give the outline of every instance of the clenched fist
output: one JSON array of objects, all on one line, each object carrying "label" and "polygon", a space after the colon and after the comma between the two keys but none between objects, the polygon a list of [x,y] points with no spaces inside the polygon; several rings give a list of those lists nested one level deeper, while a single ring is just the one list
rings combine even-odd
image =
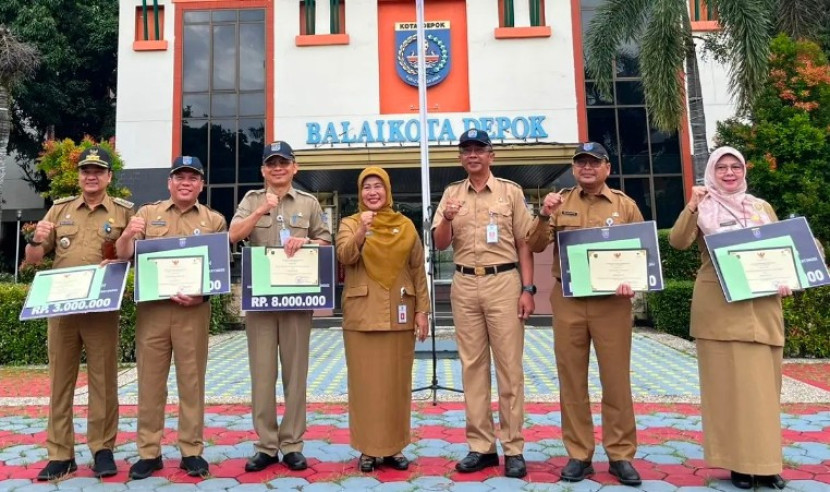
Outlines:
[{"label": "clenched fist", "polygon": [[54,228],[54,224],[50,222],[41,220],[37,223],[36,228],[32,237],[32,242],[40,243],[47,239]]},{"label": "clenched fist", "polygon": [[123,235],[125,235],[129,238],[133,238],[140,233],[144,233],[146,227],[146,223],[144,218],[137,216],[131,217],[131,219],[126,229],[124,230]]},{"label": "clenched fist", "polygon": [[699,204],[708,192],[705,186],[694,186],[692,189],[692,193],[687,206],[690,211],[694,212],[697,208]]},{"label": "clenched fist", "polygon": [[444,219],[448,221],[452,221],[458,213],[465,202],[459,200],[455,198],[448,198],[443,211],[443,215]]},{"label": "clenched fist", "polygon": [[278,195],[266,191],[266,200],[259,208],[259,212],[261,216],[267,213],[271,210],[275,208],[279,205],[279,199]]},{"label": "clenched fist", "polygon": [[554,193],[553,192],[546,195],[540,212],[544,216],[551,216],[562,204],[564,200],[560,192]]}]

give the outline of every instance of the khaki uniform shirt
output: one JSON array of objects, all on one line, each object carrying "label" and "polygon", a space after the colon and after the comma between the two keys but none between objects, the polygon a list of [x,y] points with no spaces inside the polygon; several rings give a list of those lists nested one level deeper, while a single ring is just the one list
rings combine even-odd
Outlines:
[{"label": "khaki uniform shirt", "polygon": [[[292,187],[280,201],[279,205],[261,217],[256,223],[250,234],[251,246],[280,246],[280,230],[284,228],[288,229],[292,237],[307,237],[313,240],[321,240],[331,243],[332,235],[326,222],[323,217],[323,211],[316,197],[308,193],[297,190]],[[261,205],[266,201],[266,189],[248,191],[240,203],[231,223],[247,218]]]},{"label": "khaki uniform shirt", "polygon": [[138,211],[137,215],[145,219],[146,225],[145,233],[137,233],[135,239],[190,236],[202,234],[223,232],[227,230],[227,224],[225,218],[219,213],[202,204],[197,203],[184,211],[180,211],[171,199],[144,204]]},{"label": "khaki uniform shirt", "polygon": [[[549,219],[542,216],[536,217],[527,240],[531,250],[536,253],[544,251],[547,245],[555,241],[557,231],[600,227],[645,221],[637,206],[635,201],[622,192],[603,185],[600,193],[596,195],[587,193],[579,186],[570,189],[562,190],[563,202],[554,214]],[[558,247],[553,250],[553,260],[552,273],[554,278],[561,278],[560,261]]]},{"label": "khaki uniform shirt", "polygon": [[[476,192],[468,178],[451,184],[445,190],[433,220],[433,229],[439,226],[444,220],[443,212],[448,198],[455,198],[464,202],[452,222],[452,244],[455,264],[469,267],[498,265],[519,262],[516,241],[525,237],[532,223],[532,217],[526,206],[522,188],[517,184],[506,179],[496,178],[491,174],[482,192]],[[498,226],[498,240],[494,243],[487,243],[487,228],[490,223]]]},{"label": "khaki uniform shirt", "polygon": [[62,268],[94,264],[99,264],[103,259],[115,259],[115,242],[134,215],[132,202],[106,195],[101,204],[91,210],[82,197],[70,197],[56,200],[43,219],[56,225],[42,244],[45,254],[55,250],[54,268]]}]

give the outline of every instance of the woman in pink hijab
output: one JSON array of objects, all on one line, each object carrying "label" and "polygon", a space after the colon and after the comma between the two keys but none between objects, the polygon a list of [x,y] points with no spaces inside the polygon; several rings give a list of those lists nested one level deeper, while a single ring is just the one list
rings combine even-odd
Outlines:
[{"label": "woman in pink hijab", "polygon": [[780,286],[778,295],[727,303],[703,239],[704,235],[767,224],[778,220],[769,203],[747,193],[746,163],[740,152],[730,147],[720,147],[710,155],[705,174],[705,186],[693,186],[691,197],[670,232],[670,244],[676,249],[688,249],[696,240],[702,263],[695,282],[691,311],[691,335],[695,338],[699,367],[704,447],[704,457],[708,466],[730,469],[732,485],[745,490],[760,485],[782,490],[786,482],[781,478],[782,462],[780,408],[781,372],[784,341],[784,325],[780,297],[791,295],[790,288]]}]

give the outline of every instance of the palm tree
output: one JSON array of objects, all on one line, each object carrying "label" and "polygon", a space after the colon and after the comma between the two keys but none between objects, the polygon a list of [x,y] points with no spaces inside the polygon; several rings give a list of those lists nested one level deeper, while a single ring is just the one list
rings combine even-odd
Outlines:
[{"label": "palm tree", "polygon": [[[671,131],[679,129],[685,116],[687,97],[693,144],[693,158],[696,178],[702,178],[708,156],[708,149],[696,51],[692,30],[688,0],[608,0],[597,9],[586,37],[586,66],[601,93],[610,96],[613,73],[613,62],[621,46],[632,41],[641,45],[639,57],[646,105],[654,125],[660,130]],[[742,113],[747,110],[766,79],[773,4],[772,0],[700,0],[706,2],[709,9],[717,11],[725,44],[725,59],[729,66],[732,95]],[[684,78],[679,75],[685,71],[685,89]]]},{"label": "palm tree", "polygon": [[38,65],[38,52],[34,47],[19,40],[7,27],[0,25],[0,218],[2,218],[2,211],[3,205],[2,194],[6,169],[7,148],[11,129],[10,98],[11,89],[22,80],[34,73]]},{"label": "palm tree", "polygon": [[784,33],[795,39],[805,39],[815,40],[827,26],[827,22],[830,18],[830,0],[779,0],[775,16],[777,32]]}]

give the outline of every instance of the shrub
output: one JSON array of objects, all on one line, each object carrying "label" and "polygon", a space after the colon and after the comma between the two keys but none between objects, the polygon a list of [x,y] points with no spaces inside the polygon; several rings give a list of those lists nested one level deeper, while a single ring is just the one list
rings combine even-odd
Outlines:
[{"label": "shrub", "polygon": [[700,267],[700,253],[695,242],[688,250],[679,250],[670,246],[669,241],[669,230],[658,230],[658,241],[662,264],[663,276],[665,280],[688,280],[696,278],[697,271]]},{"label": "shrub", "polygon": [[[82,152],[97,143],[88,135],[78,144],[68,138],[61,141],[50,140],[44,143],[37,170],[44,172],[49,181],[49,188],[47,192],[43,193],[43,197],[53,200],[69,196],[78,196],[81,192],[78,182],[78,172],[77,163]],[[107,141],[103,141],[96,144],[108,151],[113,161],[113,177],[108,187],[107,191],[110,196],[126,198],[131,194],[127,188],[119,185],[117,178],[124,165],[120,155],[116,152],[112,143]]]},{"label": "shrub", "polygon": [[784,316],[786,332],[785,357],[807,357],[826,358],[830,357],[830,286],[824,286],[795,293],[791,298],[784,299]]},{"label": "shrub", "polygon": [[694,285],[694,280],[678,280],[670,279],[665,281],[664,290],[662,291],[648,293],[647,298],[649,314],[656,329],[660,331],[691,340],[690,331],[690,320],[691,302]]}]

